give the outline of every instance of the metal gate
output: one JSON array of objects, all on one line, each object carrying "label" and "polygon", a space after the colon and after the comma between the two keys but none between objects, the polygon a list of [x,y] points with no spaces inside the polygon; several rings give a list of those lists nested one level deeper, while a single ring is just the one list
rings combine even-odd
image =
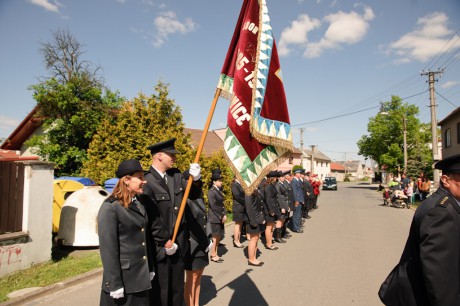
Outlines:
[{"label": "metal gate", "polygon": [[24,180],[24,164],[11,161],[2,161],[0,164],[0,234],[18,232],[22,230],[23,204]]}]

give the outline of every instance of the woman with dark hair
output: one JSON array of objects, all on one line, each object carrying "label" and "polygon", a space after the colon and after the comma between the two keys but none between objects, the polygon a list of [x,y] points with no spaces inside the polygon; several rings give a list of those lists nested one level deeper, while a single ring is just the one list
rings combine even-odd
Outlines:
[{"label": "woman with dark hair", "polygon": [[246,232],[248,236],[248,265],[255,266],[261,266],[265,263],[257,260],[257,246],[260,234],[265,229],[263,229],[265,221],[264,218],[264,203],[262,200],[258,188],[249,196],[245,196],[245,209],[248,221],[246,227]]},{"label": "woman with dark hair", "polygon": [[146,230],[148,220],[144,206],[135,198],[143,192],[143,187],[146,182],[144,178],[144,172],[138,160],[131,159],[121,162],[115,174],[119,179],[111,195],[103,203],[97,216],[98,224],[99,246],[103,268],[103,275],[100,305],[150,305],[150,296],[151,282],[154,276],[152,253]]},{"label": "woman with dark hair", "polygon": [[227,218],[225,209],[224,204],[224,196],[221,190],[222,186],[222,181],[223,177],[219,168],[217,168],[212,171],[210,186],[208,193],[208,200],[209,204],[208,215],[208,219],[210,223],[211,228],[212,242],[211,252],[210,257],[211,261],[220,263],[224,260],[218,256],[217,251],[219,243],[221,239],[224,234],[224,225]]}]

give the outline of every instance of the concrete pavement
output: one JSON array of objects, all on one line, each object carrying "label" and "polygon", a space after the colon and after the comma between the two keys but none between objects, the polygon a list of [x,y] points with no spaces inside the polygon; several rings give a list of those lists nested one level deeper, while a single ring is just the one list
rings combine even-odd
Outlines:
[{"label": "concrete pavement", "polygon": [[[260,259],[266,263],[263,267],[247,266],[246,249],[233,248],[231,241],[233,226],[226,226],[225,247],[220,248],[219,253],[225,261],[221,263],[211,262],[204,272],[200,300],[200,305],[311,305],[315,306],[356,305],[368,306],[381,305],[377,295],[378,288],[391,269],[397,262],[404,246],[413,213],[411,210],[380,206],[382,196],[367,184],[351,183],[339,183],[339,191],[322,191],[318,204],[320,208],[311,213],[312,218],[306,221],[305,232],[301,234],[293,234],[286,244],[277,244],[279,251],[266,250],[259,242]],[[41,292],[31,293],[0,305],[78,305],[98,305],[102,271],[98,270],[49,288],[40,289]]]}]

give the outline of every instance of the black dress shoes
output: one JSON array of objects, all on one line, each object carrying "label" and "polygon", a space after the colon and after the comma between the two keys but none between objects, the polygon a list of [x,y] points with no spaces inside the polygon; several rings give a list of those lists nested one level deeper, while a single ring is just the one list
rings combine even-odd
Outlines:
[{"label": "black dress shoes", "polygon": [[259,267],[263,265],[264,263],[265,262],[260,262],[256,264],[257,263],[252,263],[248,261],[248,265],[253,266],[258,266]]},{"label": "black dress shoes", "polygon": [[244,245],[240,243],[241,244],[236,244],[233,240],[233,246],[237,248],[244,248]]}]

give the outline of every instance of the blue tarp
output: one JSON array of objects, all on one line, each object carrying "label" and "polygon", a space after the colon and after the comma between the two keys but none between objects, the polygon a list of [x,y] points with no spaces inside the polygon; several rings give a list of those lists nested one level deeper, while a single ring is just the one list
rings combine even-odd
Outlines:
[{"label": "blue tarp", "polygon": [[77,177],[63,176],[56,179],[59,180],[71,180],[76,181],[86,186],[95,186],[96,184],[94,181],[89,178],[83,177]]}]

